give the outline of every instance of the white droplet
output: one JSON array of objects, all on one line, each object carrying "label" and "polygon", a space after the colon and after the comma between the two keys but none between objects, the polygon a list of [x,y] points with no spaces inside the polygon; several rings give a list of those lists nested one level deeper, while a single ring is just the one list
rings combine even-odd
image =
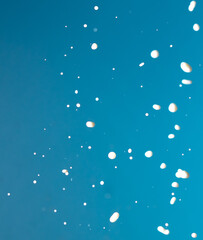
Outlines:
[{"label": "white droplet", "polygon": [[94,99],[97,101],[99,101],[99,98],[97,97]]},{"label": "white droplet", "polygon": [[108,156],[110,160],[111,158],[112,160],[116,158],[116,153],[114,152],[109,152]]},{"label": "white droplet", "polygon": [[180,126],[178,125],[176,125],[174,126],[175,130],[180,130]]},{"label": "white droplet", "polygon": [[181,62],[180,66],[183,71],[187,73],[190,73],[192,71],[192,67],[187,63],[185,62]]},{"label": "white droplet", "polygon": [[98,6],[94,6],[94,10],[98,11],[97,10],[100,8]]},{"label": "white droplet", "polygon": [[104,185],[104,181],[100,181],[100,185]]},{"label": "white droplet", "polygon": [[170,225],[167,223],[165,223],[165,226],[168,227]]},{"label": "white droplet", "polygon": [[7,196],[10,196],[11,194],[12,193],[7,193]]},{"label": "white droplet", "polygon": [[67,225],[67,222],[64,222],[64,225]]},{"label": "white droplet", "polygon": [[75,94],[78,94],[78,90],[75,90]]},{"label": "white droplet", "polygon": [[92,50],[96,50],[98,47],[99,46],[95,43],[94,42],[91,46]]},{"label": "white droplet", "polygon": [[172,139],[176,136],[173,134],[169,134],[168,137],[170,139]]},{"label": "white droplet", "polygon": [[128,153],[132,153],[132,149],[130,147],[128,150]]},{"label": "white droplet", "polygon": [[149,113],[145,113],[145,116],[149,116]]},{"label": "white droplet", "polygon": [[156,229],[161,233],[167,235],[169,235],[170,231],[169,230],[164,228],[165,227],[160,226]]},{"label": "white droplet", "polygon": [[156,110],[160,110],[161,108],[161,106],[156,104],[155,103],[152,107]]},{"label": "white droplet", "polygon": [[82,204],[85,206],[88,204],[85,202]]},{"label": "white droplet", "polygon": [[110,218],[111,219],[109,219],[111,223],[113,223],[117,221],[119,217],[119,213],[118,212],[114,212]]},{"label": "white droplet", "polygon": [[197,234],[196,233],[192,233],[191,236],[193,238],[197,238]]},{"label": "white droplet", "polygon": [[60,75],[63,75],[65,73],[61,72]]},{"label": "white droplet", "polygon": [[197,23],[193,25],[193,30],[195,31],[199,31],[200,29],[199,23],[198,25]]},{"label": "white droplet", "polygon": [[79,108],[80,107],[80,103],[77,103],[76,106],[77,107]]},{"label": "white droplet", "polygon": [[55,208],[54,210],[55,214],[57,211]]},{"label": "white droplet", "polygon": [[157,50],[153,50],[151,53],[151,57],[154,58],[158,58],[159,56],[159,51]]},{"label": "white droplet", "polygon": [[196,1],[191,1],[189,6],[188,9],[191,13],[194,9],[196,5]]},{"label": "white droplet", "polygon": [[171,103],[168,108],[169,111],[174,113],[175,112],[178,110],[177,105],[175,103]]},{"label": "white droplet", "polygon": [[145,153],[145,156],[148,158],[152,157],[153,153],[153,152],[149,150],[150,151],[146,151]]},{"label": "white droplet", "polygon": [[92,128],[95,127],[95,123],[91,121],[87,121],[86,124],[86,125],[88,128]]},{"label": "white droplet", "polygon": [[190,80],[183,79],[182,82],[182,84],[188,85],[192,84],[192,81]]},{"label": "white droplet", "polygon": [[178,179],[179,178],[185,179],[189,178],[189,173],[188,172],[184,170],[178,169],[178,170],[175,175]]},{"label": "white droplet", "polygon": [[173,182],[171,185],[172,187],[177,188],[179,187],[179,184],[177,182]]},{"label": "white droplet", "polygon": [[87,24],[84,24],[83,27],[86,28],[87,28]]},{"label": "white droplet", "polygon": [[38,182],[35,180],[33,180],[33,184],[36,184]]},{"label": "white droplet", "polygon": [[139,64],[139,68],[140,67],[144,66],[145,63],[143,62]]},{"label": "white droplet", "polygon": [[176,197],[172,197],[170,201],[170,204],[173,205],[175,203],[176,199]]},{"label": "white droplet", "polygon": [[165,169],[166,168],[166,164],[164,163],[163,162],[160,166],[161,169]]}]

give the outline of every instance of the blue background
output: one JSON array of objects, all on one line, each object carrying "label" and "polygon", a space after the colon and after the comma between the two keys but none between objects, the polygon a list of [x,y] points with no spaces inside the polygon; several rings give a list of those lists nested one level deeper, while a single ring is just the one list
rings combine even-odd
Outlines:
[{"label": "blue background", "polygon": [[[103,240],[164,239],[181,240],[191,239],[191,233],[196,232],[200,240],[203,233],[201,217],[203,213],[202,200],[202,136],[203,132],[202,93],[203,88],[202,75],[203,38],[202,31],[196,32],[192,29],[194,22],[203,25],[202,2],[198,1],[194,12],[188,12],[189,1],[162,0],[90,1],[44,1],[23,1],[2,1],[0,11],[0,153],[0,239],[5,240],[63,240],[68,239]],[[190,178],[185,180],[175,178],[175,172],[180,168],[190,172]],[[166,236],[157,231],[157,227],[169,222],[170,235]],[[180,67],[182,61],[189,62],[194,70],[189,74],[183,72]],[[116,211],[120,212],[120,219],[115,223],[109,223],[109,217]],[[174,101],[179,108],[175,114],[168,112],[168,105]],[[178,87],[182,79],[189,79],[193,81],[193,85]],[[150,53],[154,48],[160,51],[160,57],[155,59],[150,58]],[[89,129],[84,125],[89,119],[97,124],[94,129]],[[107,159],[109,151],[115,151],[118,157],[114,160]],[[169,204],[172,191],[178,199],[173,206]],[[153,157],[148,159],[143,155],[148,149],[153,151]],[[177,180],[181,186],[177,189],[172,189],[171,183]],[[151,106],[156,103],[163,108],[156,112]],[[90,47],[93,42],[98,43],[98,49],[94,51]],[[61,173],[63,168],[69,169],[69,177]],[[168,167],[162,171],[159,166],[164,161]],[[167,136],[172,132],[177,136],[171,141]],[[174,129],[175,124],[182,126],[180,132]],[[146,62],[142,69],[138,66],[141,62]],[[132,154],[127,153],[128,147],[133,149]],[[76,103],[80,103],[81,107],[76,111]],[[99,5],[99,11],[94,10],[95,5]],[[102,180],[106,183],[102,186],[98,183]],[[33,184],[33,180],[37,180],[37,184]],[[144,113],[150,113],[147,118]],[[90,151],[87,146],[93,146]],[[12,196],[6,196],[9,191]],[[83,24],[89,25],[84,29]],[[80,93],[75,94],[76,88]],[[132,155],[134,160],[128,159]],[[100,99],[97,103],[95,97]],[[65,107],[70,103],[70,108]],[[87,201],[87,206],[82,205]],[[57,213],[52,212],[57,208]]]}]

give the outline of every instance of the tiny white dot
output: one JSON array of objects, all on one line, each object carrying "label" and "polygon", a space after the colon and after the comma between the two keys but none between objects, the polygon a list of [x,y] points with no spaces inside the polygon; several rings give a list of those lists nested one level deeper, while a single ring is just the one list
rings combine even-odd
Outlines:
[{"label": "tiny white dot", "polygon": [[63,75],[65,73],[61,72],[60,75]]},{"label": "tiny white dot", "polygon": [[97,10],[100,8],[98,6],[94,6],[94,10],[98,11]]},{"label": "tiny white dot", "polygon": [[88,204],[85,202],[82,204],[85,206]]},{"label": "tiny white dot", "polygon": [[36,184],[38,182],[35,180],[34,179],[33,184]]},{"label": "tiny white dot", "polygon": [[84,24],[83,27],[86,28],[87,28],[87,24]]}]

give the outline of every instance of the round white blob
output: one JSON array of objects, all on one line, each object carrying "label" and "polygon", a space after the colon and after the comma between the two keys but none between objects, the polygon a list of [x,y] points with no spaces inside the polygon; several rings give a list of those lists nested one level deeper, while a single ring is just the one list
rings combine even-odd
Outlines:
[{"label": "round white blob", "polygon": [[83,27],[86,28],[87,28],[87,24],[84,24]]},{"label": "round white blob", "polygon": [[175,203],[176,199],[176,197],[172,197],[170,201],[170,204],[173,205]]},{"label": "round white blob", "polygon": [[176,125],[174,126],[175,130],[180,130],[180,126],[178,125]]},{"label": "round white blob", "polygon": [[98,47],[99,46],[95,43],[94,42],[91,46],[92,51],[93,50],[96,50]]},{"label": "round white blob", "polygon": [[104,181],[100,181],[100,185],[104,185]]},{"label": "round white blob", "polygon": [[91,121],[87,121],[86,124],[86,125],[88,128],[92,128],[95,127],[95,123]]},{"label": "round white blob", "polygon": [[112,160],[116,158],[116,153],[114,152],[109,152],[108,156],[110,160],[111,158]]},{"label": "round white blob", "polygon": [[187,73],[190,73],[192,71],[192,67],[187,63],[185,62],[181,62],[180,66],[183,71]]},{"label": "round white blob", "polygon": [[159,56],[159,51],[157,50],[153,50],[151,53],[151,57],[154,58],[158,58]]},{"label": "round white blob", "polygon": [[177,188],[179,187],[179,184],[177,182],[173,182],[171,185],[172,187]]},{"label": "round white blob", "polygon": [[119,217],[119,213],[118,212],[114,212],[110,218],[111,219],[109,219],[111,223],[113,223],[117,221]]},{"label": "round white blob", "polygon": [[165,169],[166,168],[166,164],[164,163],[163,162],[160,166],[161,169]]},{"label": "round white blob", "polygon": [[170,139],[172,139],[176,136],[173,134],[169,134],[168,137]]},{"label": "round white blob", "polygon": [[175,112],[178,110],[177,105],[175,103],[171,103],[168,108],[169,111],[174,113]]},{"label": "round white blob", "polygon": [[100,8],[98,6],[94,6],[94,10],[98,11],[97,10]]},{"label": "round white blob", "polygon": [[182,82],[182,84],[188,85],[192,84],[192,81],[190,80],[183,79]]},{"label": "round white blob", "polygon": [[196,1],[191,1],[189,6],[188,9],[191,13],[194,9],[196,5]]},{"label": "round white blob", "polygon": [[132,149],[129,148],[128,151],[128,153],[132,153]]},{"label": "round white blob", "polygon": [[153,153],[153,152],[149,150],[150,151],[146,151],[145,153],[145,156],[148,158],[152,157]]},{"label": "round white blob", "polygon": [[194,32],[195,31],[199,31],[200,29],[200,28],[199,24],[194,24],[193,27]]},{"label": "round white blob", "polygon": [[191,236],[193,238],[197,238],[197,234],[196,233],[192,233]]},{"label": "round white blob", "polygon": [[156,104],[155,103],[152,107],[156,110],[160,110],[161,108],[161,106]]}]

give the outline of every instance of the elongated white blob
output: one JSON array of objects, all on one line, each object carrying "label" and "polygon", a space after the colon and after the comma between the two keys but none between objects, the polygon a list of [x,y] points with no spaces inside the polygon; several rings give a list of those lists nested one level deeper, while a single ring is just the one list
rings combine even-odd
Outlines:
[{"label": "elongated white blob", "polygon": [[199,23],[198,25],[197,23],[193,25],[193,30],[195,31],[199,31],[200,29]]},{"label": "elongated white blob", "polygon": [[186,179],[190,177],[188,176],[190,176],[188,172],[184,170],[178,169],[178,170],[175,175],[178,179],[179,178]]},{"label": "elongated white blob", "polygon": [[188,9],[191,13],[194,9],[196,5],[196,1],[191,1],[189,6]]},{"label": "elongated white blob", "polygon": [[159,56],[159,51],[157,50],[153,50],[151,53],[151,57],[154,58],[158,58]]},{"label": "elongated white blob", "polygon": [[190,73],[192,71],[192,67],[187,63],[185,62],[181,62],[180,66],[183,71],[187,73]]},{"label": "elongated white blob", "polygon": [[169,230],[164,228],[165,227],[159,226],[157,229],[159,232],[165,235],[169,235],[170,231]]},{"label": "elongated white blob", "polygon": [[86,124],[86,125],[88,128],[92,128],[95,127],[95,123],[91,121],[87,121]]},{"label": "elongated white blob", "polygon": [[177,188],[179,187],[179,184],[177,182],[173,182],[171,185],[172,187]]},{"label": "elongated white blob", "polygon": [[117,221],[119,217],[119,213],[118,212],[114,212],[110,218],[111,219],[109,219],[111,223],[113,223]]},{"label": "elongated white blob", "polygon": [[182,84],[188,85],[192,84],[192,81],[190,80],[183,79],[182,82]]},{"label": "elongated white blob", "polygon": [[168,138],[171,139],[175,138],[175,135],[174,134],[170,134],[169,133]]},{"label": "elongated white blob", "polygon": [[108,156],[110,160],[111,158],[112,160],[116,158],[116,153],[114,152],[109,152]]},{"label": "elongated white blob", "polygon": [[175,203],[176,199],[176,197],[172,197],[170,201],[170,204],[173,205]]},{"label": "elongated white blob", "polygon": [[175,112],[179,109],[178,108],[176,104],[175,103],[171,103],[168,108],[169,111],[174,113]]},{"label": "elongated white blob", "polygon": [[139,64],[139,68],[140,67],[144,66],[145,63],[143,62]]},{"label": "elongated white blob", "polygon": [[67,169],[63,169],[62,172],[63,173],[66,175],[69,175],[69,173]]},{"label": "elongated white blob", "polygon": [[153,153],[153,152],[149,150],[150,151],[146,151],[145,153],[145,156],[148,158],[152,157]]},{"label": "elongated white blob", "polygon": [[154,104],[152,107],[156,110],[160,110],[161,108],[161,106],[157,104]]}]

